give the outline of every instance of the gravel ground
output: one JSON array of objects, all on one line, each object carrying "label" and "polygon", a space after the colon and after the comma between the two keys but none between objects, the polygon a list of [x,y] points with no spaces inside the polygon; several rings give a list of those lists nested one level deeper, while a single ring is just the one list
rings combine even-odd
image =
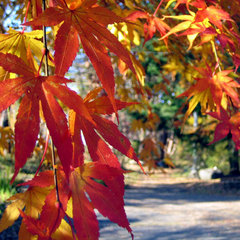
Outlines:
[{"label": "gravel ground", "polygon": [[[155,178],[153,179],[144,177],[144,179],[135,183],[127,187],[125,195],[126,211],[136,240],[226,240],[240,240],[240,196],[239,187],[240,183],[222,183],[214,181],[212,182],[190,181],[168,178],[163,176],[159,179]],[[100,240],[130,240],[131,238],[127,231],[110,222],[106,219],[100,216],[99,218],[100,224]],[[12,227],[0,234],[0,240],[15,240],[19,224],[19,222]]]},{"label": "gravel ground", "polygon": [[[157,184],[147,180],[142,186],[133,186],[126,190],[125,199],[127,215],[131,224],[136,240],[231,240],[240,240],[240,195],[237,188],[233,188],[233,184],[214,182],[205,182],[163,183]],[[116,240],[127,240],[131,238],[127,231],[122,229],[103,218],[100,218],[101,234],[101,240],[112,240],[114,235]]]}]

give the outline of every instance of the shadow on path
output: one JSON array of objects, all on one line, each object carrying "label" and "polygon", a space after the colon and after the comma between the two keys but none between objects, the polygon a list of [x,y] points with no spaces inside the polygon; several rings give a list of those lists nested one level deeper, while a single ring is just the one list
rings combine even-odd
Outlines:
[{"label": "shadow on path", "polygon": [[[193,240],[240,240],[240,196],[230,195],[224,196],[214,191],[214,185],[210,190],[205,188],[205,192],[196,188],[196,186],[192,186],[188,184],[181,183],[179,184],[162,184],[145,187],[129,187],[126,191],[125,196],[126,212],[135,236],[135,240],[182,240],[186,239]],[[100,216],[101,240],[126,240],[131,238],[125,229],[121,229],[116,225],[101,217]]]}]

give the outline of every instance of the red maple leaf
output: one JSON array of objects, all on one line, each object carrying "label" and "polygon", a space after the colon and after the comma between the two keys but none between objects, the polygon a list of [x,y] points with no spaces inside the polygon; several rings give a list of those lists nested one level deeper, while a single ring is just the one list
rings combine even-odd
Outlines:
[{"label": "red maple leaf", "polygon": [[212,112],[206,113],[209,115],[219,120],[220,122],[216,127],[213,141],[208,144],[210,144],[214,143],[224,138],[230,133],[231,133],[232,139],[234,142],[237,149],[240,149],[240,120],[240,112],[237,113],[232,116],[229,116],[227,112],[222,108],[221,107],[220,112]]},{"label": "red maple leaf", "polygon": [[42,107],[44,117],[51,136],[56,147],[66,175],[68,175],[71,163],[70,159],[72,159],[72,143],[68,128],[67,120],[64,112],[55,98],[55,97],[62,101],[62,103],[75,111],[94,124],[94,123],[84,104],[82,99],[73,91],[68,88],[65,84],[70,81],[60,76],[53,76],[45,77],[39,76],[32,67],[27,65],[22,60],[14,55],[0,53],[0,65],[6,70],[21,75],[18,78],[5,80],[0,83],[0,92],[1,96],[0,103],[0,112],[7,108],[22,96],[15,126],[15,172],[12,181],[14,180],[21,167],[23,167],[34,148],[39,131],[39,122],[40,124],[39,112],[40,102]]},{"label": "red maple leaf", "polygon": [[[143,46],[147,41],[148,41],[153,38],[154,34],[158,31],[160,33],[161,37],[166,34],[166,32],[170,30],[170,28],[167,23],[166,23],[161,19],[157,17],[146,12],[138,11],[134,11],[136,12],[131,13],[126,19],[130,21],[135,21],[139,18],[142,19],[146,19],[147,21],[144,25],[144,30],[145,38]],[[167,46],[167,38],[165,38],[164,41]]]},{"label": "red maple leaf", "polygon": [[131,70],[135,73],[135,71],[129,53],[118,40],[107,28],[106,25],[126,21],[109,10],[97,4],[97,0],[86,1],[67,1],[55,0],[55,7],[50,7],[42,14],[37,18],[32,21],[25,24],[26,25],[37,26],[41,25],[48,26],[53,26],[62,23],[57,34],[55,44],[55,52],[56,74],[63,76],[71,65],[78,51],[79,37],[83,48],[93,65],[100,80],[113,105],[115,113],[117,113],[117,109],[114,97],[114,89],[115,87],[114,74],[110,57],[109,57],[107,49],[115,54],[128,65]]},{"label": "red maple leaf", "polygon": [[[69,180],[64,173],[61,166],[58,166],[57,174],[57,178],[58,188],[52,188],[52,186],[55,186],[54,175],[53,171],[46,171],[42,172],[31,180],[19,185],[24,186],[35,187],[46,188],[50,188],[51,190],[45,199],[45,203],[43,207],[40,215],[38,219],[34,219],[29,216],[25,215],[21,213],[22,216],[27,226],[29,232],[33,234],[41,236],[47,239],[56,231],[60,224],[62,219],[66,216],[67,205],[71,194],[69,188]],[[33,225],[31,224],[35,224],[35,228]]]},{"label": "red maple leaf", "polygon": [[[97,218],[94,209],[97,209],[101,214],[122,227],[127,229],[133,237],[132,231],[129,225],[124,208],[124,202],[123,198],[124,192],[124,171],[119,168],[115,168],[99,163],[89,163],[73,169],[71,169],[70,177],[68,182],[60,167],[58,170],[58,179],[60,183],[59,197],[61,202],[62,207],[59,207],[56,201],[56,194],[55,189],[46,197],[45,204],[41,213],[39,219],[33,219],[25,214],[21,214],[29,231],[33,234],[36,234],[43,239],[49,239],[60,223],[65,214],[67,203],[69,200],[71,204],[72,213],[69,213],[73,219],[74,226],[78,239],[90,239],[97,240],[99,236],[99,228]],[[33,179],[23,184],[32,187],[47,187],[54,184],[52,171],[45,171]]]},{"label": "red maple leaf", "polygon": [[[113,113],[114,111],[113,107],[108,97],[104,96],[98,98],[97,95],[100,89],[96,89],[89,93],[84,100],[84,103],[90,114],[92,118],[95,123],[95,125],[78,115],[73,111],[70,112],[70,118],[69,123],[72,136],[74,149],[73,160],[74,166],[80,166],[83,162],[83,153],[84,149],[83,142],[81,138],[81,131],[83,134],[90,154],[93,161],[98,161],[104,164],[119,168],[120,166],[119,162],[116,156],[112,151],[108,145],[110,145],[128,157],[135,160],[140,166],[142,169],[142,167],[134,151],[128,138],[125,137],[118,129],[117,125],[111,121],[99,115],[108,115]],[[117,110],[119,110],[128,106],[137,103],[128,103],[120,101],[115,99]]]}]

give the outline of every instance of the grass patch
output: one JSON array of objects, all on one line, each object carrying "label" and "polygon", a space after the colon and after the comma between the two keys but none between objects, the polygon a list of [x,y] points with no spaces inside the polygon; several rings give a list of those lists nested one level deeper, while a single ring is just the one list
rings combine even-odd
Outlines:
[{"label": "grass patch", "polygon": [[10,160],[8,159],[2,159],[1,157],[0,161],[1,165],[0,170],[1,168],[0,175],[0,204],[1,204],[6,201],[6,200],[17,192],[16,185],[16,184],[11,185],[10,182],[12,174],[12,164],[9,164]]},{"label": "grass patch", "polygon": [[[11,185],[10,182],[14,172],[14,161],[11,156],[12,155],[8,155],[4,157],[0,156],[0,214],[1,212],[1,205],[4,205],[5,201],[13,195],[18,192],[19,192],[19,188],[17,186],[20,182],[24,182],[22,181],[29,175],[22,171],[18,176],[15,182]],[[28,168],[30,167],[28,166],[27,166]],[[32,167],[31,165],[30,168]]]},{"label": "grass patch", "polygon": [[8,178],[2,178],[1,176],[0,183],[0,203],[5,202],[6,200],[17,192],[16,187],[14,185],[10,185],[10,179]]},{"label": "grass patch", "polygon": [[18,192],[21,192],[21,187],[17,187],[18,184],[28,180],[33,179],[32,178],[38,167],[40,161],[41,160],[36,157],[29,158],[27,162],[23,168],[20,171],[16,178],[16,179],[12,185],[10,185],[10,182],[14,172],[14,168],[15,162],[13,159],[13,155],[12,157],[10,153],[5,156],[0,156],[0,214],[1,212],[1,206],[7,199],[13,195]]}]

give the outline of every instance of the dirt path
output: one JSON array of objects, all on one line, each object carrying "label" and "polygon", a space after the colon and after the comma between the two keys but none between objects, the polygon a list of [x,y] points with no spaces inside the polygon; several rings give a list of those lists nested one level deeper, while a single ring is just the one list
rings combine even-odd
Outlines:
[{"label": "dirt path", "polygon": [[[135,175],[133,180],[129,179],[126,181],[131,183],[126,190],[125,196],[126,212],[135,236],[135,240],[240,240],[240,181],[232,183],[228,182],[222,183],[218,181],[204,182],[200,181],[175,178],[161,174],[156,174],[151,178],[140,175],[137,181]],[[99,217],[101,235],[100,240],[130,240],[131,238],[127,231],[119,227],[103,217]],[[20,221],[12,227],[0,234],[0,240],[13,240],[17,239],[17,231]]]},{"label": "dirt path", "polygon": [[[146,180],[141,184],[137,184],[127,189],[125,195],[126,211],[135,236],[135,240],[182,240],[186,239],[191,240],[240,240],[240,196],[238,190],[228,191],[223,196],[222,192],[227,186],[216,182],[211,183],[207,182],[173,182],[168,180],[156,184],[156,181]],[[101,236],[100,240],[124,240],[131,239],[126,230],[122,229],[103,218],[100,218]]]}]

